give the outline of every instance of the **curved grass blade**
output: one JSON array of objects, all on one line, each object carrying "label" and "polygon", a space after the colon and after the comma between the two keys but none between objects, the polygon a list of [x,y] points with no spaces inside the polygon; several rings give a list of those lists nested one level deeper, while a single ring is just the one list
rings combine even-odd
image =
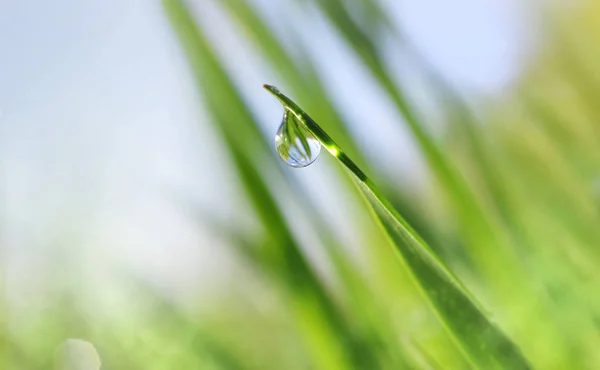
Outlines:
[{"label": "curved grass blade", "polygon": [[516,346],[501,330],[496,327],[479,307],[475,300],[460,282],[413,229],[395,210],[366,175],[362,171],[341,149],[322,128],[295,103],[272,85],[263,86],[279,100],[287,111],[292,113],[321,143],[329,153],[338,159],[354,176],[359,188],[394,244],[396,249],[418,285],[433,307],[435,311],[474,366],[488,369],[494,368],[527,369],[529,365]]},{"label": "curved grass blade", "polygon": [[376,344],[357,335],[352,322],[342,314],[338,305],[312,267],[294,236],[280,206],[270,190],[255,158],[267,151],[268,145],[258,128],[258,124],[233,84],[231,76],[227,74],[202,30],[195,22],[183,0],[163,0],[163,4],[187,55],[205,103],[228,150],[242,186],[259,221],[268,231],[269,241],[261,259],[284,285],[287,307],[294,317],[308,354],[315,368],[337,369],[373,367],[378,361]]},{"label": "curved grass blade", "polygon": [[[476,263],[470,266],[487,287],[492,287],[491,292],[502,300],[508,295],[522,294],[527,295],[514,287],[507,271],[513,274],[520,273],[521,266],[511,243],[498,229],[497,220],[483,205],[466,179],[451,160],[445,155],[433,136],[423,123],[416,108],[410,101],[408,91],[402,86],[396,83],[379,47],[380,39],[354,19],[346,3],[334,0],[315,0],[314,2],[343,37],[373,77],[387,94],[405,120],[424,156],[432,173],[441,187],[457,216],[458,224],[468,241],[464,246]],[[396,29],[388,29],[395,39],[402,45],[408,45],[406,36]],[[414,47],[407,47],[418,65],[425,60],[416,55]],[[383,25],[389,23],[384,17],[378,20]],[[495,255],[491,259],[488,250],[493,250]],[[490,246],[488,249],[478,247],[484,244]]]}]

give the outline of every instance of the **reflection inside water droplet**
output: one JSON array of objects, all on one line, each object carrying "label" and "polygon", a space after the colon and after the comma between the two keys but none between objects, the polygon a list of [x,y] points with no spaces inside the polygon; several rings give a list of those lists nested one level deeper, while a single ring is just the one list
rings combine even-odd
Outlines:
[{"label": "reflection inside water droplet", "polygon": [[287,164],[292,167],[298,168],[308,166],[316,160],[320,152],[321,146],[320,142],[313,136],[293,114],[286,109],[280,126],[275,137],[276,148],[281,159]]}]

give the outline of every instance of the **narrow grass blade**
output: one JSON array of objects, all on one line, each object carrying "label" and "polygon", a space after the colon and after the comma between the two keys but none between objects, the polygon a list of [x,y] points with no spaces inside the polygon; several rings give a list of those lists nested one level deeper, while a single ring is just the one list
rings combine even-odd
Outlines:
[{"label": "narrow grass blade", "polygon": [[[334,0],[314,0],[315,4],[326,14],[332,25],[336,28],[363,63],[377,82],[388,95],[404,118],[438,183],[445,193],[458,217],[458,223],[463,233],[468,236],[468,241],[465,245],[476,263],[477,268],[476,272],[482,281],[492,287],[494,294],[502,295],[513,290],[510,286],[510,280],[504,279],[506,270],[517,271],[520,267],[509,242],[497,229],[494,218],[484,208],[465,179],[452,162],[445,156],[437,142],[421,121],[418,112],[412,104],[406,91],[396,83],[389,69],[386,65],[378,44],[380,39],[368,32],[354,19],[345,3]],[[491,259],[485,249],[479,247],[484,244],[489,245],[496,252],[496,257]]]},{"label": "narrow grass blade", "polygon": [[431,303],[437,313],[474,365],[483,368],[495,368],[528,369],[529,365],[518,349],[509,338],[493,324],[459,281],[445,266],[421,238],[392,207],[366,175],[354,163],[316,122],[305,113],[299,106],[273,86],[265,85],[266,89],[283,103],[284,108],[294,114],[321,143],[331,155],[335,157],[353,174],[360,189],[395,245],[404,262],[411,272],[415,280]]},{"label": "narrow grass blade", "polygon": [[198,82],[198,87],[231,155],[241,183],[260,222],[268,232],[270,247],[264,260],[268,260],[280,280],[285,284],[290,303],[289,310],[295,315],[297,323],[315,367],[331,369],[360,368],[377,362],[375,345],[357,335],[348,319],[344,317],[323,284],[315,273],[290,229],[280,208],[261,173],[259,166],[264,165],[255,159],[268,151],[266,142],[259,132],[257,123],[228,75],[223,68],[202,31],[195,23],[186,6],[179,0],[163,0],[164,6],[189,58]]}]

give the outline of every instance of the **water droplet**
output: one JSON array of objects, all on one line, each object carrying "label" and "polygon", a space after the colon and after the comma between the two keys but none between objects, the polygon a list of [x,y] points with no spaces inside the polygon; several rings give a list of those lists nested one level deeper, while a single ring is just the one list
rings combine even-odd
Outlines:
[{"label": "water droplet", "polygon": [[308,166],[316,160],[321,150],[321,144],[304,126],[294,115],[286,109],[284,113],[283,119],[275,137],[276,148],[281,159],[288,165],[292,167],[299,168]]}]

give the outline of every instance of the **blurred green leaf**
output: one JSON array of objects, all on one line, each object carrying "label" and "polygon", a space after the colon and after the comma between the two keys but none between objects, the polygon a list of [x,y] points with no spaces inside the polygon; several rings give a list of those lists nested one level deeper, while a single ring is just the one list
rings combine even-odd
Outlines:
[{"label": "blurred green leaf", "polygon": [[314,273],[289,228],[278,205],[260,173],[256,157],[265,151],[267,146],[258,132],[258,125],[215,56],[213,51],[182,2],[175,0],[165,0],[164,5],[191,61],[201,91],[224,139],[244,189],[262,223],[269,232],[272,242],[265,244],[271,246],[266,257],[279,279],[283,279],[289,290],[290,308],[298,319],[299,328],[305,338],[305,344],[319,368],[360,368],[366,365],[376,366],[378,360],[375,355],[377,344],[356,335],[353,328],[340,313],[335,303]]}]

